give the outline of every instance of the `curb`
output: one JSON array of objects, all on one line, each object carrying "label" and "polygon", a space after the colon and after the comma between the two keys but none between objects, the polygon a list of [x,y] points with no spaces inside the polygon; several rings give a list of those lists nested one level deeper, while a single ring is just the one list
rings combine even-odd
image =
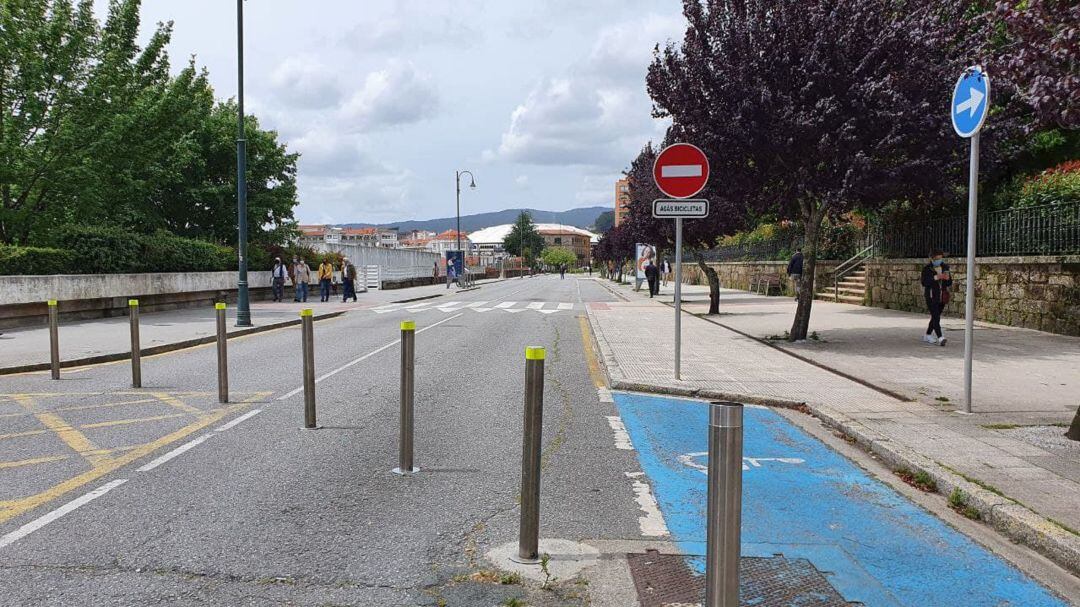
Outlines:
[{"label": "curb", "polygon": [[865,451],[876,457],[892,470],[904,468],[929,475],[937,485],[937,492],[946,498],[956,488],[965,494],[967,504],[977,511],[981,520],[1006,537],[1038,552],[1073,574],[1080,576],[1080,538],[1016,501],[993,492],[953,471],[946,466],[909,448],[901,446],[857,421],[827,406],[752,395],[731,394],[705,389],[625,381],[606,341],[586,306],[586,311],[601,363],[611,389],[616,390],[733,401],[796,409],[816,417],[827,427],[844,435]]},{"label": "curb", "polygon": [[440,294],[431,295],[406,299],[391,301],[390,303],[394,304],[409,303],[426,300],[434,299],[439,297],[443,297],[445,294],[440,293]]},{"label": "curb", "polygon": [[[191,348],[197,346],[216,342],[216,336],[208,336],[140,349],[141,356],[151,356]],[[131,352],[115,353],[61,361],[60,368],[69,368],[86,366],[131,359]],[[301,324],[300,318],[251,328],[239,330],[227,333],[227,339],[265,332],[282,328]],[[0,368],[0,376],[48,370],[52,368],[50,363],[36,363],[31,364]],[[343,315],[348,311],[343,310],[313,316],[314,320],[324,320]]]}]

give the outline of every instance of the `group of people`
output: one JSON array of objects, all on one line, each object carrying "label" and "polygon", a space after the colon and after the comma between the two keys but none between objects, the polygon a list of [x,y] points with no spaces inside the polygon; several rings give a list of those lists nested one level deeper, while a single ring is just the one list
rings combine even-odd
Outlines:
[{"label": "group of people", "polygon": [[[307,302],[309,291],[309,285],[312,281],[312,270],[303,258],[293,257],[291,265],[283,264],[281,257],[276,257],[271,272],[273,301],[279,302],[283,301],[286,280],[290,280],[295,287],[294,302]],[[320,302],[328,302],[336,288],[335,275],[338,271],[343,289],[343,303],[349,300],[358,301],[355,288],[357,273],[356,267],[347,259],[343,259],[340,270],[336,270],[329,257],[324,259],[315,272],[320,291]]]}]

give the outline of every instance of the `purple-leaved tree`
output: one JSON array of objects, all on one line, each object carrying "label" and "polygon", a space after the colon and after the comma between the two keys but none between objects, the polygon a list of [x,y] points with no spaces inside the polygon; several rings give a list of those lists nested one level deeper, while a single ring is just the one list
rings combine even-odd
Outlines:
[{"label": "purple-leaved tree", "polygon": [[[966,147],[951,131],[947,109],[952,85],[963,66],[980,61],[971,34],[975,27],[963,15],[963,3],[921,0],[683,0],[688,27],[681,45],[671,45],[657,52],[646,79],[656,115],[674,120],[667,140],[692,142],[707,152],[712,168],[711,185],[703,195],[722,204],[722,211],[750,218],[769,212],[800,221],[804,230],[805,280],[790,333],[791,340],[806,339],[813,297],[818,237],[824,218],[855,208],[871,209],[895,201],[917,202],[927,197],[944,196],[960,182],[956,174]],[[992,124],[983,138],[992,146]]]}]

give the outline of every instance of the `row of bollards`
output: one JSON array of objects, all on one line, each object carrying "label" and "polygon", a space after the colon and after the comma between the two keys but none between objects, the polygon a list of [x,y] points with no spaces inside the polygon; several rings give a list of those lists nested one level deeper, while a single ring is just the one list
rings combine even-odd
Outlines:
[{"label": "row of bollards", "polygon": [[[743,405],[736,403],[719,402],[710,404],[708,451],[707,557],[704,607],[738,607],[739,571],[741,524],[743,428]],[[521,510],[518,551],[513,561],[530,564],[539,562],[539,529],[545,348],[527,347],[525,353],[524,402],[521,480]],[[414,459],[415,322],[403,321],[400,325],[400,394],[398,460],[394,474],[406,475],[418,472]],[[300,312],[303,367],[304,429],[318,429],[316,417],[313,310],[305,309]],[[218,302],[215,306],[217,331],[218,397],[220,403],[229,402],[226,305]],[[131,298],[128,302],[131,343],[132,387],[141,388],[141,353],[139,333],[139,301]],[[60,379],[60,367],[57,301],[49,300],[50,366],[53,379]]]}]

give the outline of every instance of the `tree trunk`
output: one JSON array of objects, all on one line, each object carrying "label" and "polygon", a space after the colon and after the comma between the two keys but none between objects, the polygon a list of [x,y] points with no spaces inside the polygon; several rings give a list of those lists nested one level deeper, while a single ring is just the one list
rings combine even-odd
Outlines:
[{"label": "tree trunk", "polygon": [[1069,429],[1066,433],[1066,437],[1074,441],[1080,441],[1080,409],[1078,409]]},{"label": "tree trunk", "polygon": [[710,290],[709,292],[710,304],[708,315],[719,315],[720,295],[719,291],[720,287],[719,279],[716,270],[708,266],[701,255],[699,254],[697,258],[699,267],[707,278]]},{"label": "tree trunk", "polygon": [[809,329],[809,324],[816,286],[816,261],[818,240],[827,205],[823,204],[819,208],[807,207],[803,215],[804,225],[804,241],[803,245],[804,261],[801,290],[798,299],[797,309],[789,335],[789,341],[806,340]]}]

